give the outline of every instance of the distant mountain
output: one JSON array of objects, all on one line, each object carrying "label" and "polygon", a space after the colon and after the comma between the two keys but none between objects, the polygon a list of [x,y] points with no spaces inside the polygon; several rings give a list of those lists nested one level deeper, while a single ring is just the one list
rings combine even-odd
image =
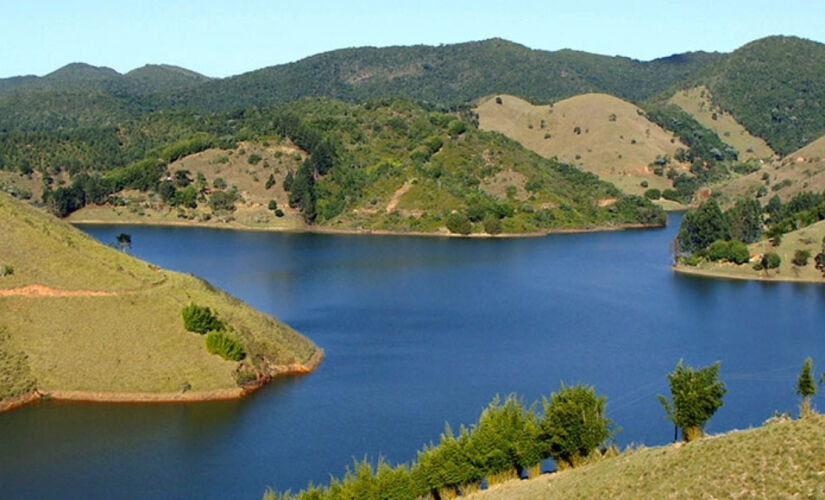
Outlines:
[{"label": "distant mountain", "polygon": [[28,76],[0,79],[0,97],[30,92],[43,93],[58,92],[84,95],[90,93],[99,93],[119,95],[138,95],[175,90],[207,81],[209,78],[192,71],[169,65],[147,65],[123,75],[108,67],[98,67],[83,63],[72,63],[42,77]]},{"label": "distant mountain", "polygon": [[709,64],[678,85],[683,89],[705,86],[710,92],[712,101],[722,110],[729,113],[753,135],[763,138],[774,151],[786,155],[825,134],[825,44],[793,37],[774,36],[752,42]]},{"label": "distant mountain", "polygon": [[493,93],[513,94],[534,102],[549,102],[584,93],[601,92],[632,100],[644,99],[659,93],[723,56],[698,52],[645,62],[622,57],[610,57],[569,50],[551,52],[533,49],[501,39],[448,45],[375,48],[367,47],[338,50],[313,56],[294,63],[274,66],[171,93],[162,100],[161,107],[178,106],[207,110],[217,110],[285,102],[308,96],[324,96],[347,101],[359,101],[388,97],[403,97],[443,104],[465,103]]}]

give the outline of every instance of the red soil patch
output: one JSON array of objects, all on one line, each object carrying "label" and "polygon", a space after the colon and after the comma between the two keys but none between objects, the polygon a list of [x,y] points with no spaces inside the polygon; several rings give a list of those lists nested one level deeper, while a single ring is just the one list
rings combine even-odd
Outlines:
[{"label": "red soil patch", "polygon": [[40,285],[30,285],[20,288],[0,290],[0,297],[18,296],[27,297],[65,297],[88,296],[112,296],[119,294],[116,292],[93,291],[83,290],[60,290],[47,287]]}]

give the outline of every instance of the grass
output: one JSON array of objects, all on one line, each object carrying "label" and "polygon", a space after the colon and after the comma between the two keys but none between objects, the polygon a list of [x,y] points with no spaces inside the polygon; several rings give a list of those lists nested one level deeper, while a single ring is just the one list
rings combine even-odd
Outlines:
[{"label": "grass", "polygon": [[[603,94],[584,94],[560,101],[551,106],[535,106],[515,96],[501,95],[501,105],[493,98],[486,99],[478,107],[480,128],[500,132],[548,159],[555,156],[561,161],[575,165],[617,185],[623,192],[642,195],[646,189],[655,188],[662,190],[672,188],[672,184],[666,177],[654,175],[647,166],[659,155],[673,155],[681,144],[677,141],[671,142],[673,136],[638,113],[636,106],[615,97]],[[647,181],[648,187],[641,187],[641,181]],[[573,132],[577,126],[582,133]]]},{"label": "grass", "polygon": [[753,158],[770,158],[776,155],[763,139],[752,135],[729,114],[715,107],[712,103],[710,91],[701,86],[676,92],[667,102],[675,104],[689,114],[701,124],[717,133],[721,140],[737,149],[741,161]]},{"label": "grass", "polygon": [[[747,246],[751,255],[760,256],[768,252],[775,252],[781,257],[781,263],[778,269],[756,271],[752,268],[753,263],[738,265],[731,263],[707,262],[695,267],[680,265],[679,269],[715,276],[745,279],[769,279],[773,280],[825,282],[825,277],[815,268],[813,256],[820,252],[825,231],[825,221],[821,221],[811,225],[783,235],[781,243],[778,247],[773,247],[767,239]],[[796,250],[807,250],[811,252],[811,257],[806,266],[796,266],[791,262]]]},{"label": "grass", "polygon": [[715,436],[682,445],[632,451],[588,465],[556,474],[545,475],[533,480],[511,482],[469,497],[478,500],[528,500],[550,498],[786,498],[794,497],[821,498],[825,495],[825,449],[821,445],[825,437],[825,416],[813,416],[802,420],[768,423],[761,428]]},{"label": "grass", "polygon": [[[14,274],[0,278],[0,289],[10,289],[36,284],[62,290],[118,292],[111,296],[31,297],[0,297],[0,332],[7,336],[0,346],[0,372],[7,369],[2,356],[27,360],[15,365],[13,380],[35,379],[40,390],[70,390],[96,392],[176,392],[186,383],[196,392],[236,387],[239,372],[268,372],[269,366],[308,362],[316,353],[317,347],[294,331],[196,278],[162,270],[98,243],[78,230],[0,193],[0,262],[14,266]],[[210,307],[244,346],[248,356],[240,363],[226,361],[207,352],[203,336],[185,331],[181,315],[182,307],[193,302]]]}]

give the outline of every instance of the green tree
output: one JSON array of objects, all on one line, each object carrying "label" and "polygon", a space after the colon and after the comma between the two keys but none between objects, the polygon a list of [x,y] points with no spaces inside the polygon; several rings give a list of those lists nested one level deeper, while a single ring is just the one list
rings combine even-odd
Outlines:
[{"label": "green tree", "polygon": [[728,223],[731,238],[746,243],[752,243],[758,241],[761,235],[763,226],[762,215],[763,211],[759,202],[754,199],[739,199],[734,206],[725,213]]},{"label": "green tree", "polygon": [[724,383],[718,381],[719,362],[696,371],[690,366],[684,367],[681,359],[673,372],[667,376],[671,390],[672,404],[663,396],[659,395],[657,397],[667,413],[667,419],[674,423],[675,427],[681,429],[684,441],[690,441],[702,437],[704,425],[723,404],[721,399],[727,392]]},{"label": "green tree", "polygon": [[803,418],[809,416],[811,412],[810,403],[811,403],[811,399],[816,393],[816,386],[812,377],[813,367],[811,358],[809,357],[804,362],[797,381],[796,392],[802,399],[800,409],[800,416]]},{"label": "green tree", "polygon": [[185,329],[191,332],[203,334],[209,331],[218,331],[223,330],[224,326],[222,322],[218,320],[209,307],[201,306],[192,303],[182,309],[182,315]]},{"label": "green tree", "polygon": [[501,233],[501,223],[499,218],[492,214],[486,214],[483,220],[484,231],[491,235],[495,235]]},{"label": "green tree", "polygon": [[472,224],[464,213],[456,212],[448,215],[446,222],[446,226],[449,231],[453,233],[465,235],[472,233]]},{"label": "green tree", "polygon": [[612,422],[605,417],[606,397],[596,397],[594,388],[581,385],[569,387],[562,384],[558,392],[552,394],[549,401],[544,397],[543,402],[544,415],[539,424],[539,439],[544,445],[545,451],[561,466],[575,466],[597,449],[614,434],[611,430]]},{"label": "green tree", "polygon": [[121,233],[116,236],[117,245],[120,250],[124,252],[130,248],[131,248],[131,236],[126,233]]},{"label": "green tree", "polygon": [[763,269],[775,269],[779,267],[781,263],[781,257],[777,253],[769,252],[764,254],[761,262]]},{"label": "green tree", "polygon": [[730,240],[730,233],[729,222],[720,209],[715,200],[710,199],[695,210],[687,213],[682,220],[677,238],[680,245],[681,250],[691,253],[695,251],[707,248],[711,243],[717,240]]},{"label": "green tree", "polygon": [[811,256],[811,252],[807,250],[803,249],[796,250],[792,259],[792,263],[796,266],[802,267],[807,266],[808,260]]}]

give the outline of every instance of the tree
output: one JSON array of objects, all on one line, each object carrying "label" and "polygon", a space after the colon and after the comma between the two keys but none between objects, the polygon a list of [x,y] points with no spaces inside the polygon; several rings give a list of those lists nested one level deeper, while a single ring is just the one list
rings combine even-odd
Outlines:
[{"label": "tree", "polygon": [[192,303],[181,310],[185,329],[191,332],[203,334],[209,331],[221,331],[224,327],[223,323],[216,318],[209,307],[201,306]]},{"label": "tree", "polygon": [[677,236],[682,250],[690,253],[706,248],[713,242],[717,240],[730,240],[729,222],[720,209],[715,200],[709,199],[697,209],[686,214],[683,219]]},{"label": "tree", "polygon": [[781,263],[781,257],[777,253],[769,252],[764,254],[761,262],[763,269],[774,269],[779,267]]},{"label": "tree", "polygon": [[799,375],[796,387],[796,392],[802,399],[800,409],[800,417],[804,418],[810,415],[811,411],[810,404],[811,399],[816,393],[816,386],[814,382],[812,374],[813,370],[812,361],[810,357],[804,361],[803,366]]},{"label": "tree", "polygon": [[657,397],[667,413],[667,419],[674,423],[675,427],[681,429],[684,441],[691,441],[703,436],[703,429],[705,424],[722,405],[722,398],[727,392],[724,383],[717,380],[720,363],[694,371],[692,367],[684,367],[681,359],[673,372],[667,376],[671,390],[672,404],[663,396],[659,395]]},{"label": "tree", "polygon": [[125,252],[127,250],[131,247],[131,236],[125,233],[121,233],[116,236],[117,245],[120,250]]},{"label": "tree", "polygon": [[213,211],[234,211],[235,209],[234,203],[236,199],[236,192],[227,192],[218,190],[213,192],[210,196],[208,204]]},{"label": "tree", "polygon": [[792,263],[796,266],[802,267],[807,266],[809,259],[811,255],[810,251],[802,249],[796,250],[792,259]]},{"label": "tree", "polygon": [[446,221],[446,227],[450,232],[465,235],[469,234],[472,230],[472,224],[465,214],[457,212],[449,215]]},{"label": "tree", "polygon": [[752,243],[757,241],[761,235],[763,223],[762,218],[762,208],[759,202],[754,199],[739,199],[734,206],[725,213],[729,225],[731,238],[746,243]]},{"label": "tree", "polygon": [[543,403],[544,416],[539,423],[539,438],[545,447],[545,451],[561,466],[576,466],[614,434],[610,429],[612,422],[605,417],[606,398],[596,396],[593,388],[579,385],[570,388],[562,384],[559,391],[551,395],[550,400],[544,398]]}]

